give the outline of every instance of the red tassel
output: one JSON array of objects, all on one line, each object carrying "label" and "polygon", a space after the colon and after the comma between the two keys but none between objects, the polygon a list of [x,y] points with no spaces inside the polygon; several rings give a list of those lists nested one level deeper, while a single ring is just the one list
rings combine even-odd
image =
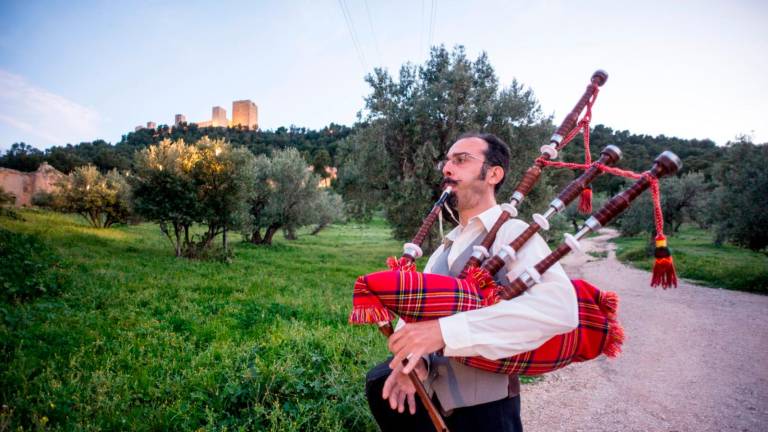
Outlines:
[{"label": "red tassel", "polygon": [[661,236],[656,238],[655,259],[652,274],[652,279],[651,286],[655,287],[660,286],[664,289],[677,286],[677,278],[673,260],[665,237]]},{"label": "red tassel", "polygon": [[618,321],[609,319],[609,327],[606,345],[603,350],[603,354],[610,358],[616,358],[622,351],[622,346],[625,339],[624,329]]},{"label": "red tassel", "polygon": [[621,348],[625,337],[623,328],[617,319],[619,300],[618,294],[614,292],[609,292],[601,291],[599,295],[598,304],[601,311],[605,314],[608,321],[608,332],[606,340],[606,344],[602,352],[609,358],[615,358],[622,352]]},{"label": "red tassel", "polygon": [[414,263],[410,260],[404,257],[398,258],[391,256],[386,259],[386,264],[389,270],[396,271],[400,271],[407,272],[416,271],[416,267]]},{"label": "red tassel", "polygon": [[578,210],[582,214],[591,214],[593,210],[592,205],[592,192],[591,188],[587,187],[587,188],[583,189],[580,196],[580,200]]},{"label": "red tassel", "polygon": [[651,285],[655,287],[660,286],[664,289],[672,287],[677,287],[677,278],[672,257],[670,256],[665,258],[656,259],[654,264],[653,271],[652,281]]},{"label": "red tassel", "polygon": [[605,313],[608,318],[612,320],[615,320],[617,316],[619,303],[619,299],[618,295],[614,292],[607,291],[601,291],[599,301],[599,307],[602,312]]}]

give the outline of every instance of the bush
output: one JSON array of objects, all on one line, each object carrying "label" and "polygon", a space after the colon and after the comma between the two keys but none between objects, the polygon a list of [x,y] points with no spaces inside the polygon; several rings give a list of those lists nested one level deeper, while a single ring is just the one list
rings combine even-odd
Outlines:
[{"label": "bush", "polygon": [[53,194],[48,192],[39,192],[34,194],[31,200],[32,205],[43,208],[52,209],[54,208],[55,198]]},{"label": "bush", "polygon": [[16,197],[13,193],[7,192],[1,187],[0,188],[0,206],[8,205],[12,205],[15,204]]},{"label": "bush", "polygon": [[57,185],[54,203],[56,209],[65,212],[76,213],[82,216],[95,228],[107,228],[117,223],[126,223],[130,213],[130,189],[125,177],[116,170],[112,170],[108,174],[104,175],[93,165],[79,167]]},{"label": "bush", "polygon": [[53,295],[61,291],[65,288],[68,279],[60,257],[51,250],[48,246],[35,236],[26,234],[16,233],[0,228],[0,260],[3,264],[0,268],[0,299],[6,302],[18,302],[33,299],[45,295]]}]

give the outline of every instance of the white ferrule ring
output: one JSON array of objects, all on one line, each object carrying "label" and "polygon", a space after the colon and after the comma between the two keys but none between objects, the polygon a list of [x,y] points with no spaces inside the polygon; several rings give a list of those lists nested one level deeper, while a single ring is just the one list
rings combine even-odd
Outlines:
[{"label": "white ferrule ring", "polygon": [[473,256],[477,258],[482,261],[483,260],[490,256],[488,249],[481,245],[476,245],[474,246],[473,247]]},{"label": "white ferrule ring", "polygon": [[564,240],[571,250],[578,253],[582,253],[584,251],[583,250],[579,242],[572,234],[568,233],[567,232],[564,236],[565,240]]},{"label": "white ferrule ring", "polygon": [[404,253],[409,255],[413,257],[415,259],[417,259],[423,256],[423,252],[421,248],[417,245],[413,243],[406,243],[403,247]]},{"label": "white ferrule ring", "polygon": [[527,267],[525,271],[535,283],[541,283],[541,274],[534,268],[536,267]]},{"label": "white ferrule ring", "polygon": [[532,217],[535,223],[541,227],[541,229],[545,230],[545,231],[549,230],[550,226],[549,222],[548,221],[543,215],[536,213],[532,215]]},{"label": "white ferrule ring", "polygon": [[540,151],[542,154],[546,154],[548,155],[550,160],[552,160],[556,159],[558,155],[558,152],[554,145],[549,144],[548,144],[541,146]]},{"label": "white ferrule ring", "polygon": [[512,218],[517,217],[518,213],[516,207],[509,203],[505,203],[501,204],[501,210],[504,211],[508,212]]},{"label": "white ferrule ring", "polygon": [[498,252],[499,257],[503,259],[504,261],[508,263],[513,261],[516,260],[516,251],[509,245],[505,245],[500,248],[499,254]]}]

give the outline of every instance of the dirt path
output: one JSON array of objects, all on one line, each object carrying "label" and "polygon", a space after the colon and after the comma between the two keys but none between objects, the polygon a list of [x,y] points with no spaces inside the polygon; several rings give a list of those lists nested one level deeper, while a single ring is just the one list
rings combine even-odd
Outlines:
[{"label": "dirt path", "polygon": [[585,279],[602,289],[616,291],[621,298],[619,315],[627,336],[621,356],[616,360],[601,359],[574,365],[550,374],[541,382],[523,388],[523,423],[527,432],[581,431],[768,431],[768,297],[739,292],[708,288],[683,281],[677,289],[664,291],[649,288],[650,273],[622,265],[615,258],[612,244],[607,241],[617,233],[606,228],[602,235],[585,242],[590,250],[608,251],[608,258],[599,259],[586,255],[571,254],[563,263],[571,277]]}]

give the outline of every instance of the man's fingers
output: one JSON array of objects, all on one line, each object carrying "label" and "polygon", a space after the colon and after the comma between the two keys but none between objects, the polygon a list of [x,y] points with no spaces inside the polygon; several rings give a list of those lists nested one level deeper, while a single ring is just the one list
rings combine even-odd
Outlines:
[{"label": "man's fingers", "polygon": [[393,369],[393,373],[398,372],[401,368],[402,370],[402,362],[406,357],[409,354],[401,350],[401,352],[397,352],[393,353],[395,354],[392,360],[389,365],[390,368]]},{"label": "man's fingers", "polygon": [[408,359],[408,363],[403,369],[401,373],[408,374],[420,363],[422,354],[421,350],[417,350],[412,352],[407,355]]},{"label": "man's fingers", "polygon": [[402,347],[404,343],[403,342],[404,336],[406,332],[403,330],[397,332],[390,336],[388,343],[388,347],[391,352],[395,352],[399,351]]},{"label": "man's fingers", "polygon": [[404,402],[405,402],[406,397],[406,393],[402,391],[400,391],[398,395],[397,405],[399,413],[403,413],[405,408]]},{"label": "man's fingers", "polygon": [[397,402],[399,390],[395,390],[388,398],[389,404],[392,410],[398,409],[397,408]]},{"label": "man's fingers", "polygon": [[410,414],[413,415],[416,413],[416,404],[415,397],[413,393],[411,393],[407,395],[407,399],[409,407]]},{"label": "man's fingers", "polygon": [[385,381],[382,392],[382,398],[384,399],[388,399],[396,382],[395,370],[387,377]]}]

